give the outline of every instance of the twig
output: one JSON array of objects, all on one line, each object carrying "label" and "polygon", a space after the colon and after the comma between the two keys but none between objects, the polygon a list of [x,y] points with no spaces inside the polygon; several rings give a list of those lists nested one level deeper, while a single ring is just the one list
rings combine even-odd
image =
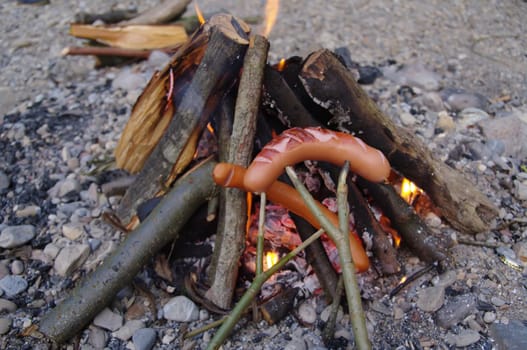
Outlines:
[{"label": "twig", "polygon": [[[350,270],[350,265],[353,269],[353,264],[350,251],[348,235],[340,233],[340,229],[332,225],[330,221],[325,217],[317,207],[313,198],[307,189],[298,178],[292,167],[288,166],[286,171],[297,190],[305,201],[310,210],[317,218],[326,232],[334,242],[339,253],[348,303],[350,316],[352,320],[356,320],[360,319],[358,323],[353,322],[352,327],[353,327],[357,345],[359,349],[371,349],[363,316],[362,306],[360,302],[360,291],[356,290],[352,292],[353,286],[354,270]],[[359,302],[358,306],[352,294],[358,295]],[[339,187],[341,187],[340,180]]]},{"label": "twig", "polygon": [[438,267],[438,262],[433,262],[435,263],[430,264],[424,268],[420,270],[419,270],[407,278],[393,289],[390,293],[389,296],[391,298],[397,294],[404,288],[409,284],[433,269]]},{"label": "twig", "polygon": [[457,241],[460,244],[476,246],[492,248],[498,248],[505,245],[502,244],[487,242],[482,242],[466,239],[458,238]]},{"label": "twig", "polygon": [[326,345],[334,338],[334,336],[336,321],[341,300],[343,288],[344,288],[342,276],[340,276],[338,280],[334,298],[331,307],[331,312],[327,322],[324,328],[322,335],[323,340]]},{"label": "twig", "polygon": [[207,348],[209,350],[218,349],[224,341],[229,335],[236,324],[252,301],[257,295],[263,283],[278,271],[301,251],[305,249],[310,244],[321,236],[324,231],[323,230],[319,230],[300,245],[286,255],[276,264],[261,274],[256,276],[252,283],[230,314],[216,333]]},{"label": "twig", "polygon": [[258,227],[257,246],[256,269],[256,275],[262,274],[263,270],[263,264],[264,242],[264,234],[265,216],[266,196],[265,192],[260,194],[260,205],[259,218]]},{"label": "twig", "polygon": [[337,197],[340,231],[334,233],[339,235],[335,242],[338,249],[344,283],[350,315],[353,331],[357,348],[362,350],[371,349],[371,344],[369,340],[361,299],[359,287],[355,272],[355,267],[352,259],[349,241],[349,206],[347,200],[348,189],[347,188],[347,179],[349,171],[349,161],[346,161],[340,174],[337,189]]},{"label": "twig", "polygon": [[212,180],[211,174],[215,163],[209,160],[188,173],[176,182],[173,188],[138,228],[129,234],[120,246],[92,273],[82,280],[72,292],[56,307],[43,316],[38,330],[57,343],[64,343],[80,331],[105,307],[111,302],[119,290],[131,282],[140,269],[163,247],[167,244],[178,238],[180,229],[184,226],[188,219],[212,193],[215,186]]}]

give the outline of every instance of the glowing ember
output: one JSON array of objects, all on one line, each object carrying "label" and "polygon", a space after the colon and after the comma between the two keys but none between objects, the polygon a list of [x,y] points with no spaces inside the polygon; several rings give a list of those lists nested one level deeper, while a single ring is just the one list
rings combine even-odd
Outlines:
[{"label": "glowing ember", "polygon": [[271,251],[270,251],[265,254],[264,266],[264,270],[267,270],[277,263],[279,260],[279,258],[278,253]]},{"label": "glowing ember", "polygon": [[214,133],[214,128],[212,126],[210,122],[206,125],[208,131],[213,135],[214,135],[215,131]]},{"label": "glowing ember", "polygon": [[277,70],[279,71],[283,71],[285,67],[286,63],[286,59],[284,58],[282,58],[278,64],[277,66]]},{"label": "glowing ember", "polygon": [[197,18],[198,18],[200,24],[204,24],[205,23],[205,19],[201,10],[199,7],[197,0],[194,4],[195,9]]},{"label": "glowing ember", "polygon": [[406,178],[402,179],[400,195],[407,203],[412,204],[413,202],[416,198],[418,194],[422,193],[422,190],[418,187],[412,182]]},{"label": "glowing ember", "polygon": [[401,284],[405,283],[406,279],[407,281],[407,276],[403,276],[399,282],[399,284]]},{"label": "glowing ember", "polygon": [[262,33],[263,36],[268,37],[276,21],[277,16],[279,9],[279,0],[267,0],[265,8],[265,16],[264,27]]}]

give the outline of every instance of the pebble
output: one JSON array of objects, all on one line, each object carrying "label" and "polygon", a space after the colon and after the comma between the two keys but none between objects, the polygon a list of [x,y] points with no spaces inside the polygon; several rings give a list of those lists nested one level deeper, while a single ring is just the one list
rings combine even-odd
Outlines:
[{"label": "pebble", "polygon": [[439,286],[445,288],[449,287],[450,286],[455,283],[457,279],[457,275],[455,271],[453,270],[448,270],[448,271],[438,276],[432,280],[432,282],[435,286]]},{"label": "pebble", "polygon": [[432,212],[430,212],[426,214],[425,219],[426,224],[430,226],[430,227],[437,228],[441,226],[442,222],[441,218],[439,216]]},{"label": "pebble", "polygon": [[435,287],[430,287],[422,289],[418,291],[418,295],[417,306],[422,310],[426,312],[434,312],[440,309],[444,302],[445,298],[445,289],[441,286],[433,286]]},{"label": "pebble", "polygon": [[476,297],[472,294],[463,294],[465,295],[456,296],[449,302],[439,310],[437,312],[435,316],[436,323],[441,327],[447,329],[457,324],[468,316],[476,311]]},{"label": "pebble", "polygon": [[141,73],[136,73],[132,72],[132,70],[128,68],[124,68],[119,72],[115,78],[112,83],[112,89],[121,89],[127,91],[141,90],[147,84],[147,79],[145,75]]},{"label": "pebble", "polygon": [[527,327],[522,321],[516,320],[511,320],[508,324],[498,323],[494,323],[489,327],[490,335],[494,340],[496,344],[496,349],[519,350],[523,350],[527,349]]},{"label": "pebble", "polygon": [[517,180],[515,180],[514,183],[515,185],[514,190],[514,194],[517,199],[522,200],[527,200],[527,185],[525,182],[521,182]]},{"label": "pebble", "polygon": [[401,121],[403,125],[407,126],[411,126],[415,125],[417,121],[415,117],[410,113],[406,112],[402,112],[399,116]]},{"label": "pebble", "polygon": [[310,301],[306,301],[301,304],[298,308],[297,313],[298,311],[298,317],[301,323],[307,326],[313,325],[316,322],[317,318],[317,314],[315,309],[313,305]]},{"label": "pebble", "polygon": [[51,258],[54,259],[56,258],[60,251],[60,248],[56,245],[52,243],[50,243],[45,246],[43,251],[45,255],[46,255]]},{"label": "pebble", "polygon": [[12,297],[17,295],[25,291],[28,287],[28,283],[23,277],[19,276],[12,275],[8,275],[0,280],[0,289],[2,289],[8,297]]},{"label": "pebble", "polygon": [[489,119],[489,114],[484,111],[480,109],[474,108],[467,108],[462,110],[459,114],[456,123],[459,129],[465,129],[478,123],[484,120]]},{"label": "pebble", "polygon": [[303,338],[295,337],[290,341],[288,343],[284,348],[284,350],[306,350],[306,344]]},{"label": "pebble", "polygon": [[135,331],[133,335],[132,340],[136,350],[151,350],[155,344],[157,338],[157,334],[155,330],[151,328],[142,328]]},{"label": "pebble", "polygon": [[83,225],[82,225],[78,223],[67,223],[69,224],[64,224],[62,227],[62,232],[64,236],[71,240],[75,240],[82,236],[85,232]]},{"label": "pebble", "polygon": [[115,332],[112,334],[116,337],[124,341],[128,341],[133,336],[134,332],[145,327],[145,325],[143,321],[139,320],[129,320],[119,329]]},{"label": "pebble", "polygon": [[2,191],[10,187],[10,181],[7,175],[2,171],[0,171],[0,191]]},{"label": "pebble", "polygon": [[41,207],[34,205],[28,205],[30,206],[25,206],[24,208],[16,210],[15,215],[16,217],[20,218],[31,217],[35,216],[40,215],[41,211]]},{"label": "pebble", "polygon": [[151,69],[159,69],[166,65],[170,60],[170,56],[166,53],[162,51],[158,50],[153,50],[150,54],[147,61],[148,64]]},{"label": "pebble", "polygon": [[199,309],[195,303],[187,297],[183,296],[177,296],[170,299],[163,307],[164,318],[170,320],[181,322],[190,322],[195,321],[199,319]]},{"label": "pebble", "polygon": [[480,334],[476,331],[469,329],[465,330],[459,331],[459,334],[448,333],[446,337],[446,341],[451,344],[457,347],[465,347],[478,342],[480,338]]},{"label": "pebble", "polygon": [[456,125],[453,118],[445,111],[442,111],[438,113],[438,118],[436,124],[436,128],[446,132],[456,129]]},{"label": "pebble", "polygon": [[94,318],[93,323],[96,326],[107,330],[114,331],[118,330],[123,324],[123,318],[120,314],[113,312],[108,308],[105,308]]},{"label": "pebble", "polygon": [[54,268],[57,273],[62,276],[68,276],[85,262],[89,255],[90,249],[88,244],[76,244],[74,245],[68,246],[62,249],[57,256],[54,263]]},{"label": "pebble", "polygon": [[450,107],[450,110],[457,112],[461,111],[467,108],[477,108],[482,110],[486,109],[488,105],[488,101],[486,97],[480,94],[476,93],[468,92],[460,89],[450,88],[446,88],[441,91],[441,95],[446,104]]},{"label": "pebble", "polygon": [[11,319],[4,317],[0,317],[0,335],[4,335],[9,332],[12,323]]},{"label": "pebble", "polygon": [[24,263],[20,260],[14,260],[11,264],[11,273],[14,275],[19,275],[23,273],[24,271]]},{"label": "pebble", "polygon": [[492,296],[490,302],[497,307],[500,307],[505,305],[506,303],[504,300],[496,296]]},{"label": "pebble", "polygon": [[383,67],[382,72],[384,76],[400,85],[409,85],[409,86],[422,88],[426,90],[433,91],[438,90],[440,86],[440,76],[428,69],[420,62],[413,62],[404,65],[401,69],[394,71],[394,66]]},{"label": "pebble", "polygon": [[6,312],[11,313],[15,312],[17,309],[17,305],[11,301],[6,299],[0,298],[0,313]]},{"label": "pebble", "polygon": [[70,178],[66,178],[58,183],[58,189],[57,196],[61,198],[65,197],[70,194],[73,193],[79,192],[81,188],[79,181],[76,179]]},{"label": "pebble", "polygon": [[484,313],[483,319],[485,323],[493,323],[496,319],[496,313],[491,311],[489,311]]},{"label": "pebble", "polygon": [[98,327],[94,327],[93,325],[89,327],[89,337],[88,339],[90,344],[97,349],[103,349],[106,345],[108,341],[108,333],[104,330]]},{"label": "pebble", "polygon": [[5,248],[15,248],[23,245],[31,240],[35,237],[35,227],[32,225],[20,225],[16,226],[9,226],[3,229],[0,235],[0,247]]},{"label": "pebble", "polygon": [[485,137],[489,139],[494,139],[502,141],[505,147],[505,155],[519,159],[523,159],[527,157],[527,113],[523,114],[517,113],[511,115],[483,120],[477,124],[480,126]]}]

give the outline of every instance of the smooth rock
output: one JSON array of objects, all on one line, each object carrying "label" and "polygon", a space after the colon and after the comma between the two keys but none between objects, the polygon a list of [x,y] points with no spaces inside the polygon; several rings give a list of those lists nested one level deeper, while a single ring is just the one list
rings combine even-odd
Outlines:
[{"label": "smooth rock", "polygon": [[139,320],[129,320],[119,329],[115,332],[112,334],[120,340],[126,341],[133,337],[134,332],[145,327],[145,325],[143,321]]},{"label": "smooth rock", "polygon": [[123,324],[123,318],[120,314],[112,312],[109,308],[105,308],[94,318],[93,323],[96,326],[107,330],[114,331],[118,330]]},{"label": "smooth rock", "polygon": [[433,281],[432,281],[435,286],[439,286],[445,288],[449,287],[450,286],[455,283],[457,279],[457,275],[455,271],[453,270],[448,270],[448,271],[438,276],[437,279],[433,279]]},{"label": "smooth rock", "polygon": [[39,206],[34,205],[30,205],[20,209],[18,209],[15,214],[16,217],[21,218],[30,217],[40,215],[41,209]]},{"label": "smooth rock", "polygon": [[62,232],[64,236],[71,240],[75,240],[82,236],[85,232],[85,231],[82,224],[76,223],[67,223],[69,224],[64,224],[62,227]]},{"label": "smooth rock", "polygon": [[147,61],[148,65],[153,69],[159,69],[166,65],[170,60],[170,56],[166,53],[162,51],[158,50],[153,50],[150,54]]},{"label": "smooth rock", "polygon": [[2,191],[6,189],[10,186],[10,181],[7,175],[2,171],[0,171],[0,191]]},{"label": "smooth rock", "polygon": [[8,113],[11,109],[15,107],[18,101],[18,99],[13,89],[13,88],[6,86],[0,86],[0,115],[2,116]]},{"label": "smooth rock", "polygon": [[409,86],[422,88],[429,91],[438,90],[440,86],[440,76],[436,73],[428,69],[420,62],[414,62],[403,65],[403,67],[395,71],[394,70],[394,66],[390,66],[382,68],[382,72],[384,76],[400,85],[409,85]]},{"label": "smooth rock", "polygon": [[30,241],[35,237],[35,227],[32,225],[20,225],[16,226],[9,226],[3,229],[0,235],[0,247],[5,248],[13,248],[18,247]]},{"label": "smooth rock", "polygon": [[444,287],[440,286],[433,286],[435,287],[430,287],[422,289],[418,291],[418,295],[417,306],[422,310],[426,312],[434,312],[440,309],[444,302],[445,298],[445,291]]},{"label": "smooth rock", "polygon": [[135,331],[133,335],[132,340],[136,350],[151,350],[155,344],[157,338],[157,334],[155,330],[151,328],[142,328]]},{"label": "smooth rock", "polygon": [[484,322],[490,324],[488,323],[493,323],[496,319],[497,317],[495,312],[489,311],[484,313],[483,318]]},{"label": "smooth rock", "polygon": [[8,275],[0,280],[0,289],[2,289],[8,297],[12,297],[17,295],[25,291],[28,287],[28,283],[23,277],[19,276],[12,275]]},{"label": "smooth rock", "polygon": [[104,330],[98,327],[94,327],[93,325],[89,327],[89,336],[88,340],[89,342],[93,347],[97,349],[104,349],[108,341],[108,333]]},{"label": "smooth rock", "polygon": [[508,324],[498,323],[493,323],[490,327],[490,335],[494,340],[496,344],[496,349],[501,350],[501,349],[514,350],[523,350],[527,349],[527,326],[521,321],[515,320],[511,320]]},{"label": "smooth rock", "polygon": [[163,310],[165,319],[172,320],[180,322],[190,322],[195,321],[199,319],[199,309],[195,303],[187,297],[183,296],[176,296],[168,301],[163,307]]},{"label": "smooth rock", "polygon": [[[517,258],[522,262],[524,266],[527,266],[527,240],[522,240],[524,241],[520,241],[513,245],[513,248],[512,248],[515,253]],[[501,306],[503,305],[499,305],[493,304],[497,306]],[[494,297],[492,298],[496,298],[498,297]],[[492,300],[491,301],[494,303]]]},{"label": "smooth rock", "polygon": [[500,307],[506,304],[506,302],[502,299],[496,296],[492,296],[490,301],[491,301],[492,304],[497,307]]},{"label": "smooth rock", "polygon": [[20,260],[14,260],[11,264],[11,273],[14,275],[19,275],[23,273],[24,271],[24,263]]},{"label": "smooth rock", "polygon": [[73,193],[79,192],[81,188],[79,181],[75,179],[69,178],[68,178],[59,182],[59,184],[57,196],[61,198]]},{"label": "smooth rock", "polygon": [[445,111],[443,111],[438,113],[438,118],[436,124],[436,128],[446,132],[456,129],[456,125],[453,118]]},{"label": "smooth rock", "polygon": [[46,255],[51,258],[54,259],[56,258],[60,251],[60,248],[56,245],[52,243],[50,243],[45,246],[43,251],[45,255]]},{"label": "smooth rock", "polygon": [[401,121],[403,125],[408,126],[412,126],[416,124],[417,120],[411,113],[406,112],[402,112],[399,116]]},{"label": "smooth rock", "polygon": [[16,311],[17,310],[17,306],[16,304],[9,300],[0,298],[0,313],[6,312],[8,313],[12,313]]},{"label": "smooth rock", "polygon": [[468,330],[463,330],[459,332],[459,334],[448,333],[446,339],[448,343],[457,347],[465,347],[475,343],[479,341],[480,335],[478,332],[471,329],[466,329]]},{"label": "smooth rock", "polygon": [[523,113],[519,112],[506,116],[486,119],[478,123],[481,128],[484,135],[489,139],[494,139],[502,141],[505,146],[504,155],[522,159],[527,157],[527,112]]},{"label": "smooth rock", "polygon": [[477,108],[482,110],[486,109],[488,105],[488,101],[486,97],[480,94],[476,93],[469,92],[464,90],[453,88],[445,88],[440,93],[444,101],[450,108],[450,110],[457,112],[461,111],[467,108]]},{"label": "smooth rock", "polygon": [[460,322],[472,313],[476,312],[476,297],[472,294],[466,294],[464,295],[456,296],[439,310],[437,312],[435,316],[436,323],[441,327],[447,329],[455,325]]},{"label": "smooth rock", "polygon": [[461,111],[458,116],[456,123],[459,129],[465,129],[478,123],[484,120],[489,119],[488,113],[480,109],[474,108],[466,108]]},{"label": "smooth rock", "polygon": [[527,185],[525,182],[521,182],[517,180],[515,180],[514,183],[514,195],[517,199],[522,200],[527,200]]},{"label": "smooth rock", "polygon": [[9,332],[12,323],[11,319],[4,317],[0,317],[0,335],[4,335]]},{"label": "smooth rock", "polygon": [[298,317],[302,324],[307,325],[312,325],[316,322],[317,318],[317,314],[316,311],[311,302],[307,301],[301,304],[298,308]]},{"label": "smooth rock", "polygon": [[60,251],[55,260],[54,265],[55,270],[59,275],[64,276],[68,276],[85,262],[89,255],[90,249],[88,244],[77,244],[75,245],[67,246]]}]

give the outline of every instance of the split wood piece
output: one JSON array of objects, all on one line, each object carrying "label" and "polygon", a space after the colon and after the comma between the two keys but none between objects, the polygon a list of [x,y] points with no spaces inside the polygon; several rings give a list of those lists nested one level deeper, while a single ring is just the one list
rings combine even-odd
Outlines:
[{"label": "split wood piece", "polygon": [[497,208],[470,182],[461,174],[434,157],[423,142],[412,133],[395,125],[389,118],[385,116],[357,83],[349,70],[328,50],[321,50],[310,55],[304,63],[300,76],[305,89],[315,102],[329,110],[333,116],[330,120],[322,121],[340,130],[346,130],[360,137],[369,145],[379,149],[385,154],[394,168],[416,183],[429,195],[447,220],[453,227],[463,232],[474,233],[488,230],[497,214]]},{"label": "split wood piece", "polygon": [[171,20],[179,18],[186,10],[187,7],[191,0],[166,0],[155,6],[142,12],[134,18],[132,19],[121,22],[120,24],[126,25],[135,24],[160,24],[169,22]]},{"label": "split wood piece", "polygon": [[441,261],[445,260],[446,254],[438,243],[434,241],[434,236],[428,227],[415,212],[412,206],[411,206],[403,200],[391,185],[385,184],[376,184],[362,179],[358,179],[358,185],[362,188],[366,189],[370,195],[374,198],[376,203],[390,220],[392,225],[402,237],[402,244],[406,245],[410,250],[414,254],[424,261],[429,263]]},{"label": "split wood piece", "polygon": [[270,326],[278,322],[288,315],[294,305],[294,300],[298,292],[298,288],[289,287],[268,300],[260,306],[260,310],[264,318]]},{"label": "split wood piece", "polygon": [[148,217],[137,229],[130,233],[114,252],[94,271],[81,280],[74,290],[61,302],[41,319],[38,331],[42,333],[55,342],[60,344],[65,342],[80,332],[103,309],[109,304],[120,290],[130,283],[143,266],[162,248],[179,237],[180,230],[197,209],[210,197],[215,188],[211,174],[215,163],[209,160],[187,173],[177,181],[172,189]]},{"label": "split wood piece", "polygon": [[238,75],[248,42],[247,38],[248,26],[229,15],[219,15],[212,18],[209,24],[211,28],[210,38],[203,57],[179,103],[172,101],[177,104],[175,113],[159,142],[150,154],[136,180],[122,199],[116,214],[124,224],[128,223],[135,214],[136,207],[142,201],[165,192],[174,180],[189,164],[192,160],[197,146],[198,139],[212,112],[216,110],[221,100],[230,90]]},{"label": "split wood piece", "polygon": [[113,26],[98,26],[78,24],[70,24],[70,35],[81,38],[90,39],[113,47],[125,49],[143,49],[147,50],[171,47],[185,42],[188,38],[186,31],[182,26],[172,25],[155,26],[143,25]]},{"label": "split wood piece", "polygon": [[[239,261],[244,249],[245,243],[247,212],[246,194],[242,190],[236,189],[225,189],[220,199],[220,215],[212,263],[212,273],[210,277],[210,288],[205,295],[209,300],[218,306],[225,309],[230,308],[238,274]],[[251,36],[249,46],[243,64],[243,70],[240,81],[234,114],[234,118],[228,156],[228,162],[245,167],[249,165],[252,155],[260,100],[264,69],[267,58],[269,43],[262,35]]]}]

